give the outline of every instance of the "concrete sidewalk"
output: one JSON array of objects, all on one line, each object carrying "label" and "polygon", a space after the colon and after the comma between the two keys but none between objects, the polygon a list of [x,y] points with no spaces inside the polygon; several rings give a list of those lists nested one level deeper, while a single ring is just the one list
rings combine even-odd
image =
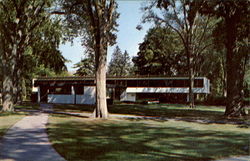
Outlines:
[{"label": "concrete sidewalk", "polygon": [[49,141],[46,131],[46,125],[48,121],[48,114],[38,112],[33,114],[34,115],[24,117],[23,119],[18,122],[11,128],[8,131],[0,142],[0,160],[3,161],[49,161],[47,160],[56,161],[64,161],[64,159],[54,150]]},{"label": "concrete sidewalk", "polygon": [[237,157],[227,158],[219,160],[216,161],[250,161],[250,156],[240,156],[242,157]]}]

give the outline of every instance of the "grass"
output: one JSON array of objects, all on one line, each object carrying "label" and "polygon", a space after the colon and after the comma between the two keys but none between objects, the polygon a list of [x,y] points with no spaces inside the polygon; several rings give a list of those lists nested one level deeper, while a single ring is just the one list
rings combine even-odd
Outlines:
[{"label": "grass", "polygon": [[[143,116],[155,116],[171,118],[193,119],[196,120],[200,119],[201,120],[222,121],[226,121],[229,119],[225,117],[224,118],[224,113],[225,107],[221,106],[207,106],[197,105],[195,109],[190,109],[187,105],[177,104],[153,104],[149,105],[137,104],[117,104],[108,106],[109,113],[118,114],[127,114]],[[94,106],[80,105],[54,105],[54,110],[56,111],[73,112],[91,112],[94,110]],[[250,120],[250,119],[249,115],[245,117],[234,119],[230,119],[230,121],[245,121]]]},{"label": "grass", "polygon": [[40,105],[37,103],[33,103],[28,101],[26,102],[21,103],[23,104],[17,105],[16,104],[15,109],[24,110],[40,110]]},{"label": "grass", "polygon": [[1,138],[9,128],[13,125],[18,121],[24,117],[25,115],[25,113],[0,113],[0,140]]},{"label": "grass", "polygon": [[187,160],[204,161],[239,155],[249,155],[249,149],[250,135],[248,127],[242,127],[235,125],[223,124],[207,124],[193,123],[182,121],[163,121],[141,120],[124,120],[120,119],[106,120],[100,120],[69,117],[58,115],[51,115],[49,119],[48,131],[49,137],[57,151],[66,159],[70,161],[72,160],[77,161],[83,160],[114,161],[126,160],[133,161],[148,160],[152,161],[157,160],[167,161],[165,160],[176,161]]},{"label": "grass", "polygon": [[[190,109],[187,105],[177,104],[152,104],[150,105],[138,104],[118,103],[120,104],[111,105],[107,106],[110,113],[128,114],[132,114],[148,116],[159,116],[171,114],[168,112],[175,113],[177,112],[172,110],[182,110],[180,111],[182,114],[177,114],[178,117],[178,115],[183,116],[183,112],[187,110],[193,112],[191,111],[218,112],[221,114],[224,112],[224,107],[208,106],[196,106],[196,108],[192,109]],[[58,111],[73,112],[91,112],[94,110],[94,106],[88,105],[66,105],[54,104],[54,110]],[[170,110],[172,111],[167,111]]]}]

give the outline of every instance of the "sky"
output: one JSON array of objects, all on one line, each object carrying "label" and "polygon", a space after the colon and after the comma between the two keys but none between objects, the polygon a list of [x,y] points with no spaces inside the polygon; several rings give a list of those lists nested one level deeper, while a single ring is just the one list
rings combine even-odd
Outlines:
[{"label": "sky", "polygon": [[[123,53],[126,49],[128,53],[129,53],[130,57],[136,56],[138,51],[139,43],[143,42],[144,37],[147,31],[153,25],[149,24],[142,24],[143,28],[142,30],[138,31],[136,28],[137,25],[141,24],[142,15],[143,15],[142,11],[140,10],[142,1],[130,0],[122,0],[118,1],[118,11],[120,14],[120,18],[119,16],[118,23],[119,25],[117,35],[117,43],[113,46],[108,48],[108,61],[110,61],[111,56],[116,45],[118,45],[121,49]],[[73,65],[81,60],[81,58],[84,58],[84,47],[81,46],[81,39],[79,38],[75,38],[73,45],[69,42],[60,45],[60,50],[65,58],[71,61],[72,62],[66,63],[69,72],[70,71],[74,71],[77,69],[73,68]]]}]

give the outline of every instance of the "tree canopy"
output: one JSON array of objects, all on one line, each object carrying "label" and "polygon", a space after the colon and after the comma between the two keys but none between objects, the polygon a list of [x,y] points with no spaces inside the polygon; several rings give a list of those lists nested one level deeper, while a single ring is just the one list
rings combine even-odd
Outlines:
[{"label": "tree canopy", "polygon": [[86,57],[79,62],[74,65],[75,66],[73,67],[77,69],[75,74],[73,75],[80,76],[94,76],[95,74],[95,62],[94,55],[92,54],[88,54]]},{"label": "tree canopy", "polygon": [[168,76],[187,75],[187,63],[185,55],[183,54],[184,48],[180,41],[178,35],[168,27],[157,26],[148,30],[143,42],[139,45],[139,51],[136,57],[133,58],[133,61],[137,70],[136,73],[140,75],[164,75]]},{"label": "tree canopy", "polygon": [[131,74],[132,66],[130,58],[128,52],[125,50],[123,54],[121,50],[119,47],[120,46],[116,46],[112,55],[111,60],[108,67],[108,75],[113,76],[127,76]]},{"label": "tree canopy", "polygon": [[[58,48],[60,37],[55,31],[56,27],[56,23],[50,18],[49,8],[53,5],[53,0],[47,0],[43,1],[39,0],[24,0],[12,1],[2,0],[0,3],[0,51],[1,63],[3,95],[3,111],[14,111],[13,104],[14,103],[21,100],[20,96],[23,89],[23,85],[28,79],[32,79],[30,73],[33,72],[36,67],[46,62],[46,66],[58,72],[65,68],[64,64],[65,60],[61,55]],[[48,58],[50,56],[54,60],[41,61],[43,57],[41,53]]]}]

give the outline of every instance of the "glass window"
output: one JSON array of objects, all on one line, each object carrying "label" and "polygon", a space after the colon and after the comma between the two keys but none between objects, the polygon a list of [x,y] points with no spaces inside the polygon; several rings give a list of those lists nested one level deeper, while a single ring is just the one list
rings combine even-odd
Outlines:
[{"label": "glass window", "polygon": [[79,95],[83,95],[84,93],[84,86],[76,86],[74,87],[75,91],[75,94]]}]

